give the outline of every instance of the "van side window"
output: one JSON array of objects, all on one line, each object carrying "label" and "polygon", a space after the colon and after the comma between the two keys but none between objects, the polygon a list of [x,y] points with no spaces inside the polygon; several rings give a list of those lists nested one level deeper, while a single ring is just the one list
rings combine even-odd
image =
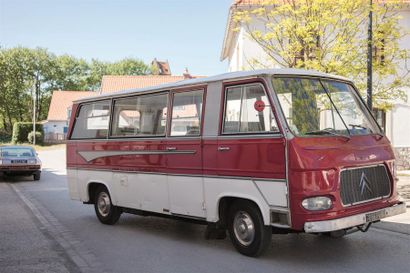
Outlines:
[{"label": "van side window", "polygon": [[175,93],[173,97],[172,122],[171,120],[171,136],[199,136],[200,134],[201,122],[202,110],[203,90],[198,90],[196,91],[185,92],[179,93]]},{"label": "van side window", "polygon": [[262,85],[260,84],[250,84],[252,85],[235,86],[226,88],[225,93],[225,106],[224,115],[223,134],[252,133],[258,133],[279,132],[279,130],[267,96]]},{"label": "van side window", "polygon": [[137,137],[152,136],[161,136],[165,135],[166,122],[167,112],[168,94],[162,94],[158,95],[145,95],[123,98],[114,100],[113,120],[111,136],[118,137],[129,137],[133,136]]},{"label": "van side window", "polygon": [[76,118],[71,139],[95,139],[106,138],[109,126],[110,104],[110,100],[102,101],[94,102],[89,104],[81,105],[80,108],[79,113]]}]

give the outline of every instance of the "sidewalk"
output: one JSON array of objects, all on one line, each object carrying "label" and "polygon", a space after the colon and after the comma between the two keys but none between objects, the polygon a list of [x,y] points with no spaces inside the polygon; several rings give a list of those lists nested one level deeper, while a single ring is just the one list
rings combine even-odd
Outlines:
[{"label": "sidewalk", "polygon": [[397,188],[402,201],[406,202],[407,209],[406,213],[391,217],[385,219],[380,222],[375,224],[374,227],[402,233],[410,235],[410,172],[408,173],[402,173],[398,175],[399,180],[397,184]]},{"label": "sidewalk", "polygon": [[0,270],[2,273],[15,272],[50,272],[63,273],[75,271],[75,268],[69,260],[64,255],[58,244],[47,235],[36,218],[32,214],[21,199],[9,184],[0,181],[0,198],[1,202],[0,217]]}]

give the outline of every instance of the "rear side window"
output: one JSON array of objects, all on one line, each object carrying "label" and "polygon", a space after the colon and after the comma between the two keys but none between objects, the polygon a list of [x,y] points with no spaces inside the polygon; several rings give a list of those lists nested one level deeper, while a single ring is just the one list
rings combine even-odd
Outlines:
[{"label": "rear side window", "polygon": [[112,131],[111,135],[115,137],[136,137],[159,136],[164,136],[166,127],[167,117],[168,94],[161,94],[157,95],[143,95],[118,99],[114,101],[113,120]]},{"label": "rear side window", "polygon": [[106,138],[108,133],[110,112],[110,100],[100,101],[82,105],[76,118],[71,139],[95,139]]},{"label": "rear side window", "polygon": [[202,110],[203,90],[198,90],[196,91],[185,92],[179,93],[175,93],[173,97],[172,122],[171,120],[171,136],[200,136],[201,120]]},{"label": "rear side window", "polygon": [[225,100],[224,121],[222,133],[224,134],[257,133],[279,132],[279,130],[267,96],[262,85],[260,84],[247,85],[228,87],[225,91]]}]

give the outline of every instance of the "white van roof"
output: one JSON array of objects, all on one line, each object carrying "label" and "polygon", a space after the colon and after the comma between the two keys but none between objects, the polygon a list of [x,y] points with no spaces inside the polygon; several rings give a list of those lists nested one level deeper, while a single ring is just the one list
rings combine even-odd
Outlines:
[{"label": "white van roof", "polygon": [[348,79],[343,77],[325,73],[312,70],[294,69],[262,69],[259,70],[231,72],[208,77],[198,78],[193,79],[183,80],[176,82],[168,83],[156,86],[149,87],[136,89],[130,89],[83,98],[78,100],[74,101],[76,103],[97,100],[108,98],[125,96],[130,95],[135,93],[155,91],[179,88],[181,87],[199,85],[217,81],[222,81],[261,76],[272,75],[288,75],[311,76],[319,77],[332,78],[341,80],[346,81],[352,81]]}]

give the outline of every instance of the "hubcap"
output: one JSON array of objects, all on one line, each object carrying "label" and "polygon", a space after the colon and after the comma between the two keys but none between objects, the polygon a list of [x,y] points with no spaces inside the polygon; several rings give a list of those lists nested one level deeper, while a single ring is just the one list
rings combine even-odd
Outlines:
[{"label": "hubcap", "polygon": [[243,211],[238,211],[235,216],[234,219],[233,225],[234,233],[237,239],[242,245],[246,246],[250,245],[253,241],[255,236],[255,228],[252,219],[248,213]]},{"label": "hubcap", "polygon": [[105,192],[101,192],[98,197],[97,204],[98,210],[101,216],[102,215],[104,217],[108,216],[109,212],[110,214],[111,204],[110,199],[108,194]]}]

